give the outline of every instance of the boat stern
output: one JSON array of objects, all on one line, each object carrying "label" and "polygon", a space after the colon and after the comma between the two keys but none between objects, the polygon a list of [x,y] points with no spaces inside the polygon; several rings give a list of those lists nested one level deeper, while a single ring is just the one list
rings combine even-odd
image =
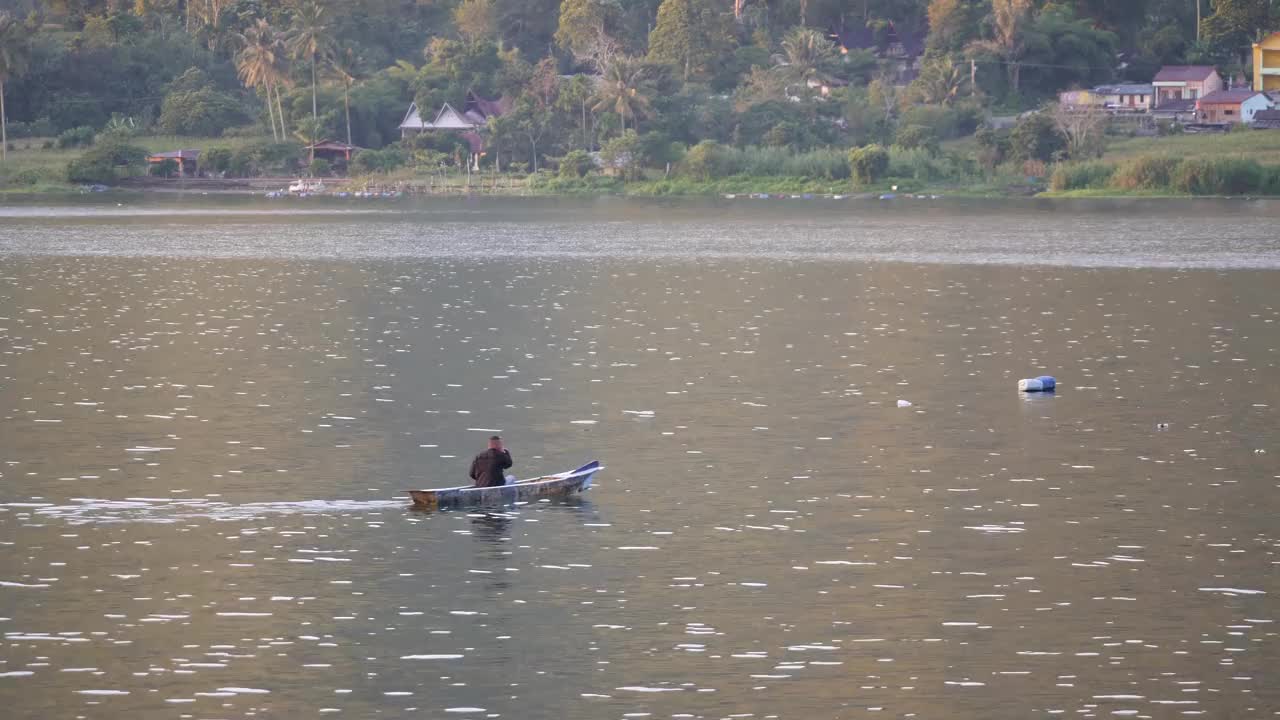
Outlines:
[{"label": "boat stern", "polygon": [[409,490],[408,493],[411,497],[415,507],[427,509],[438,509],[439,505],[439,499],[436,491],[426,490]]}]

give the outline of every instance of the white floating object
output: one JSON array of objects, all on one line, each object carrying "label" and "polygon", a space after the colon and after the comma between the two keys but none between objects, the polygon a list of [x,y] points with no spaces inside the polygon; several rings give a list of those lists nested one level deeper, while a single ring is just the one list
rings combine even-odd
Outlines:
[{"label": "white floating object", "polygon": [[906,408],[914,406],[910,401],[899,399],[897,402],[897,407],[902,408]]},{"label": "white floating object", "polygon": [[1039,379],[1033,378],[1028,379],[1023,379],[1018,381],[1018,390],[1024,392],[1041,392],[1045,390],[1043,383]]},{"label": "white floating object", "polygon": [[1264,590],[1234,588],[1226,587],[1200,587],[1199,591],[1221,593],[1232,595],[1255,595],[1266,594]]},{"label": "white floating object", "polygon": [[465,656],[461,654],[419,654],[413,655],[400,656],[402,660],[444,660],[461,659]]}]

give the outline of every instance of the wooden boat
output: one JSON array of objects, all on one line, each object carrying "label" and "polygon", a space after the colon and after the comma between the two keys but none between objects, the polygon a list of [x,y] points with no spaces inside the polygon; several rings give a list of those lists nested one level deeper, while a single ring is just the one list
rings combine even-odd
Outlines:
[{"label": "wooden boat", "polygon": [[415,490],[407,490],[416,508],[435,509],[501,505],[541,500],[545,498],[562,497],[588,489],[595,474],[604,467],[596,461],[592,461],[582,466],[566,472],[518,481],[501,486],[479,488],[472,486]]}]

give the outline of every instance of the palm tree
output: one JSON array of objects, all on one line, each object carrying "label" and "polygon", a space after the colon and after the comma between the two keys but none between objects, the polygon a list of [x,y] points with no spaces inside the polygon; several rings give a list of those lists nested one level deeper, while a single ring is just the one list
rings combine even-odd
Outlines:
[{"label": "palm tree", "polygon": [[645,75],[643,66],[634,59],[627,56],[617,56],[606,67],[598,93],[598,101],[592,109],[596,112],[610,109],[621,117],[622,130],[625,134],[627,117],[635,118],[647,114],[650,104],[649,99],[641,93],[640,87]]},{"label": "palm tree", "polygon": [[[279,82],[283,74],[280,66],[282,58],[277,34],[266,20],[260,18],[255,24],[246,29],[244,33],[237,36],[241,49],[236,55],[235,60],[239,77],[246,87],[263,88],[266,98],[273,138],[281,139],[277,133],[276,116],[273,105],[272,90]],[[283,118],[281,115],[280,133],[284,134]]]},{"label": "palm tree", "polygon": [[344,105],[346,124],[347,144],[352,145],[350,106],[350,90],[353,84],[363,77],[363,60],[352,47],[345,47],[330,57],[329,68],[335,77],[343,84],[344,92]]},{"label": "palm tree", "polygon": [[27,40],[28,34],[26,29],[7,12],[0,12],[0,160],[7,160],[7,121],[4,102],[4,86],[7,81],[25,71],[28,63],[29,47]]},{"label": "palm tree", "polygon": [[969,45],[969,53],[990,53],[1002,58],[1005,62],[1011,88],[1015,93],[1019,90],[1020,64],[1026,45],[1024,36],[1025,26],[1031,19],[1031,0],[992,0],[992,13],[994,20],[994,38],[990,40],[978,40]]},{"label": "palm tree", "polygon": [[836,61],[836,47],[823,33],[807,28],[796,28],[787,34],[782,43],[783,54],[777,58],[779,69],[790,83],[798,83],[807,86],[812,81],[823,84],[830,82],[832,78],[827,71]]},{"label": "palm tree", "polygon": [[288,43],[288,48],[295,59],[306,59],[310,61],[312,82],[313,116],[311,126],[313,133],[310,143],[315,144],[314,131],[318,124],[317,87],[317,63],[330,57],[334,47],[334,40],[331,29],[326,23],[325,7],[314,0],[301,6],[294,16]]},{"label": "palm tree", "polygon": [[281,86],[290,87],[292,83],[289,72],[286,42],[287,38],[287,33],[283,31],[275,31],[274,36],[275,47],[279,49],[276,55],[275,69],[278,81],[274,85],[276,108],[281,130],[281,139],[282,141],[288,136],[287,127],[288,123],[281,99]]},{"label": "palm tree", "polygon": [[950,56],[943,56],[942,58],[928,61],[924,65],[916,83],[920,101],[929,104],[951,105],[959,95],[967,79],[963,71],[958,67]]}]

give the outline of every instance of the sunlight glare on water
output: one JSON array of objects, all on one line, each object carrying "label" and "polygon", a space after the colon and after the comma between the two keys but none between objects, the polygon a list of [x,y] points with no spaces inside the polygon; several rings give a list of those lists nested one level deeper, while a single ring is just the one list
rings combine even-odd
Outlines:
[{"label": "sunlight glare on water", "polygon": [[[1280,358],[1277,211],[1267,204],[1206,203],[1182,215],[1151,205],[980,204],[800,206],[515,200],[353,206],[166,200],[129,208],[0,205],[0,695],[11,718],[484,717],[936,717],[1273,717],[1280,705],[1277,640],[1277,362]],[[508,439],[520,477],[560,471],[597,457],[608,467],[583,497],[482,511],[426,512],[409,509],[404,489],[460,484],[471,457],[495,431]],[[1017,380],[1047,373],[1060,379],[1055,394],[1018,394]]]}]

